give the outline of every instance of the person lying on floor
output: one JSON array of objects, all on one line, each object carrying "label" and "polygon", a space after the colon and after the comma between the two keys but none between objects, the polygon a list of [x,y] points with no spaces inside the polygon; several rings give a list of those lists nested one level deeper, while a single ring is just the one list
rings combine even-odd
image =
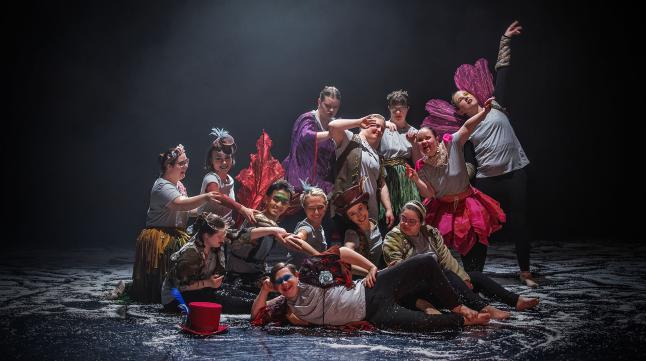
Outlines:
[{"label": "person lying on floor", "polygon": [[[477,312],[459,303],[458,297],[450,286],[439,265],[430,254],[418,255],[387,269],[378,272],[376,266],[359,254],[346,247],[333,246],[325,252],[307,259],[298,273],[293,265],[281,263],[275,265],[253,304],[251,316],[253,325],[261,325],[280,320],[300,325],[312,325],[339,326],[366,321],[379,328],[407,331],[426,332],[461,329],[463,325],[488,324],[490,314]],[[402,307],[398,303],[403,297],[426,290],[441,296],[453,313],[432,315]],[[369,271],[365,279],[353,282],[351,276],[350,265],[356,265]],[[270,291],[278,291],[281,295],[267,302]]]}]

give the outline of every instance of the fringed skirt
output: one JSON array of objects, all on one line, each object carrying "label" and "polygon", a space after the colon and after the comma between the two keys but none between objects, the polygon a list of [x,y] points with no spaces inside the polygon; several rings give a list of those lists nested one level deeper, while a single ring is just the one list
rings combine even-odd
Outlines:
[{"label": "fringed skirt", "polygon": [[184,229],[180,228],[162,227],[152,227],[142,230],[138,238],[137,237],[135,260],[133,271],[133,282],[130,291],[130,297],[139,302],[146,303],[161,303],[161,286],[167,271],[170,267],[170,256],[181,248],[190,238]]},{"label": "fringed skirt", "polygon": [[430,202],[426,202],[427,210],[426,223],[436,227],[440,231],[447,246],[459,252],[462,256],[466,255],[478,241],[488,247],[488,239],[491,234],[501,228],[506,219],[505,214],[497,201],[471,186],[467,191],[457,194],[432,199]]},{"label": "fringed skirt", "polygon": [[[402,208],[407,202],[414,200],[421,201],[421,199],[417,187],[414,182],[409,179],[406,175],[406,170],[405,165],[407,161],[403,158],[394,158],[384,162],[386,173],[385,181],[389,191],[391,204],[395,220],[399,215]],[[381,204],[380,206],[379,220],[383,220],[385,217],[385,210]]]}]

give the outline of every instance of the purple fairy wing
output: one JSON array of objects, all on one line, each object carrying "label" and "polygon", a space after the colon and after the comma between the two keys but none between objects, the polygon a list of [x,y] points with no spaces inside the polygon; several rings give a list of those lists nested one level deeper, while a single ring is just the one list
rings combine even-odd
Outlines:
[{"label": "purple fairy wing", "polygon": [[456,87],[460,90],[465,90],[474,95],[480,104],[484,104],[485,101],[492,96],[494,92],[493,77],[488,68],[488,63],[486,59],[482,58],[477,60],[474,65],[468,64],[461,65],[455,72],[454,79]]}]

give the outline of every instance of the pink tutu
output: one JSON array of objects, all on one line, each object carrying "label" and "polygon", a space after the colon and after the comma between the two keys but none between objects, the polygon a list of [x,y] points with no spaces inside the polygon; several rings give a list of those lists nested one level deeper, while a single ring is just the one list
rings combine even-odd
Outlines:
[{"label": "pink tutu", "polygon": [[488,246],[488,239],[491,234],[501,228],[506,219],[505,214],[496,200],[471,186],[467,191],[456,195],[446,196],[439,199],[435,198],[430,201],[425,201],[427,209],[426,223],[438,228],[442,235],[446,246],[456,250],[463,256],[468,253],[477,241]]}]

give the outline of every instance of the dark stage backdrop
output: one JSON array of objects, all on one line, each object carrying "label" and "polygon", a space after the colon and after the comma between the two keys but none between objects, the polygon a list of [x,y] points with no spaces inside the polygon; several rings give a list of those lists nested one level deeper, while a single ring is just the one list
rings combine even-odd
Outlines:
[{"label": "dark stage backdrop", "polygon": [[335,85],[342,91],[341,117],[356,117],[375,112],[386,114],[385,95],[394,89],[408,89],[411,99],[410,123],[417,126],[425,116],[424,103],[432,97],[448,98],[453,88],[452,75],[457,66],[484,56],[494,65],[500,35],[514,19],[521,20],[525,33],[513,43],[513,93],[509,104],[515,129],[530,159],[530,212],[534,238],[561,241],[590,238],[639,238],[638,215],[627,210],[642,193],[637,185],[637,168],[626,159],[641,141],[634,125],[637,121],[644,94],[619,83],[634,78],[636,25],[617,4],[530,1],[97,1],[28,3],[6,11],[10,52],[5,53],[10,82],[10,118],[5,124],[5,215],[6,242],[20,246],[30,241],[52,246],[131,246],[144,224],[150,188],[158,174],[157,153],[180,142],[186,146],[192,162],[185,182],[191,195],[199,191],[210,127],[227,127],[240,144],[233,176],[246,166],[262,128],[274,139],[273,156],[282,160],[288,151],[292,124],[299,114],[312,109],[323,85]]}]

